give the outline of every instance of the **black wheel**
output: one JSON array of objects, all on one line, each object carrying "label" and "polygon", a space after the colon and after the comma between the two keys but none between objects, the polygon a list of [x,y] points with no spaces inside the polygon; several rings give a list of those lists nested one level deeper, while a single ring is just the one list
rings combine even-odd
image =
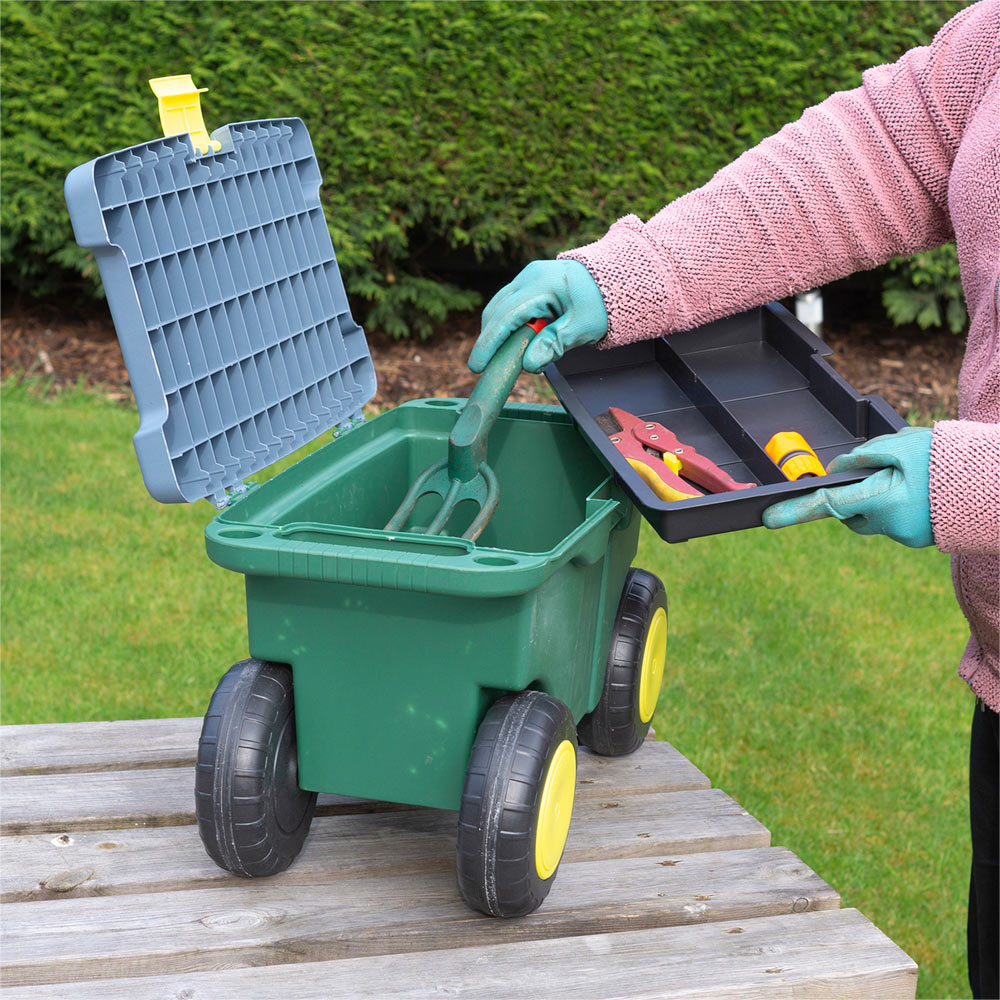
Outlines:
[{"label": "black wheel", "polygon": [[576,735],[572,717],[566,705],[549,695],[531,690],[501,698],[490,708],[480,726],[472,751],[459,816],[457,847],[457,873],[461,895],[470,906],[488,915],[507,917],[526,915],[539,907],[551,888],[564,848],[572,811],[576,776]]},{"label": "black wheel", "polygon": [[317,794],[299,788],[291,669],[285,665],[247,659],[232,666],[217,686],[205,716],[199,745],[196,775],[196,813],[200,836],[210,857],[221,867],[240,876],[255,877],[273,875],[289,867],[301,850],[315,810]]},{"label": "black wheel", "polygon": [[663,584],[657,576],[644,570],[631,568],[627,576],[611,636],[603,692],[595,709],[582,719],[578,727],[579,742],[597,753],[606,756],[626,755],[638,749],[648,732],[661,686],[665,659],[667,632],[667,604]]}]

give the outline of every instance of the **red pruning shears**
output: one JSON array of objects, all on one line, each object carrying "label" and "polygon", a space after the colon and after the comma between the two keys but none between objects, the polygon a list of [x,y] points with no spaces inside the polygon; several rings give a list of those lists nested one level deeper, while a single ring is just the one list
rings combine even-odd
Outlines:
[{"label": "red pruning shears", "polygon": [[694,448],[679,441],[675,434],[659,423],[643,420],[619,408],[609,407],[608,412],[622,430],[608,435],[610,441],[659,498],[666,500],[690,499],[705,495],[684,480],[690,480],[712,493],[750,489],[758,484],[737,482],[709,459],[699,454]]}]

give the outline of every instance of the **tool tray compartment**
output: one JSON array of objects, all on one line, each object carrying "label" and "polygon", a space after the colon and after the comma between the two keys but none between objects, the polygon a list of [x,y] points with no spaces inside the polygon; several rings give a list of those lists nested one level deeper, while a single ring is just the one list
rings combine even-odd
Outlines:
[{"label": "tool tray compartment", "polygon": [[[758,526],[768,505],[827,486],[859,482],[868,472],[847,472],[789,482],[764,450],[768,440],[779,431],[799,431],[824,465],[868,439],[900,429],[906,423],[881,397],[860,395],[824,360],[832,351],[781,305],[774,303],[689,331],[608,350],[586,347],[571,352],[544,372],[566,409],[659,535],[669,542]],[[757,488],[674,501],[661,500],[614,447],[595,419],[613,406],[663,425],[738,481],[758,483]]]}]

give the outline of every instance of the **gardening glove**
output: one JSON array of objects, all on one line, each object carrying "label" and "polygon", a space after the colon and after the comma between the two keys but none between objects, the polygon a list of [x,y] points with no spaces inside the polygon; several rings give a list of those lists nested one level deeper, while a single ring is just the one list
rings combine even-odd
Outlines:
[{"label": "gardening glove", "polygon": [[514,279],[494,296],[483,311],[481,334],[470,355],[468,363],[472,372],[481,373],[503,341],[533,318],[550,320],[528,345],[522,364],[524,371],[536,373],[571,348],[597,342],[608,332],[608,317],[601,292],[585,266],[573,259],[530,262]]},{"label": "gardening glove", "polygon": [[828,466],[828,473],[867,468],[880,469],[859,483],[823,489],[773,505],[764,511],[763,522],[768,528],[778,528],[831,516],[840,520],[859,534],[883,534],[905,545],[916,548],[932,545],[934,541],[930,518],[929,487],[929,463],[932,433],[929,428],[907,427],[896,433],[878,437],[860,445],[848,454],[838,456]]}]

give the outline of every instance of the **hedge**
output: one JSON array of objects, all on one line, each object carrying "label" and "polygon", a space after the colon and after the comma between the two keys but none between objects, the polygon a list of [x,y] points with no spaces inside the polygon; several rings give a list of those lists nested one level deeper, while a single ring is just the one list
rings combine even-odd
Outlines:
[{"label": "hedge", "polygon": [[961,3],[678,3],[411,3],[33,2],[6,0],[0,9],[2,46],[1,261],[5,282],[33,293],[71,295],[100,288],[95,265],[74,243],[62,196],[62,181],[73,165],[160,134],[155,101],[146,80],[189,71],[201,87],[207,127],[258,117],[297,115],[307,121],[324,174],[323,195],[335,246],[355,306],[373,324],[396,334],[424,333],[451,308],[471,308],[492,285],[526,261],[596,237],[618,216],[632,210],[645,218],[833,90],[858,85],[861,70],[926,42]]}]

